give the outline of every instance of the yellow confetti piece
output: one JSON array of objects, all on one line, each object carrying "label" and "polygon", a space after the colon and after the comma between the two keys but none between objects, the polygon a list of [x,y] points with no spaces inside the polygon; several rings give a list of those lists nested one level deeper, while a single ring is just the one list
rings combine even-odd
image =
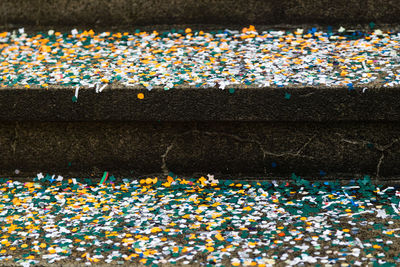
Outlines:
[{"label": "yellow confetti piece", "polygon": [[257,245],[257,242],[249,242],[248,245],[249,247],[253,247]]},{"label": "yellow confetti piece", "polygon": [[137,96],[138,99],[144,99],[144,94],[142,93],[138,93]]},{"label": "yellow confetti piece", "polygon": [[206,248],[209,252],[213,252],[215,250],[214,247],[206,247]]},{"label": "yellow confetti piece", "polygon": [[155,227],[151,229],[151,233],[155,233],[163,231],[162,230],[162,229],[158,227]]},{"label": "yellow confetti piece", "polygon": [[25,187],[26,187],[30,188],[34,186],[35,185],[31,182],[27,182],[26,184],[25,182]]},{"label": "yellow confetti piece", "polygon": [[198,181],[201,183],[202,186],[206,186],[207,185],[206,181],[207,183],[207,179],[205,177],[201,177],[201,179],[200,177]]},{"label": "yellow confetti piece", "polygon": [[221,241],[225,240],[223,236],[219,233],[215,235],[215,238],[219,240],[220,241]]}]

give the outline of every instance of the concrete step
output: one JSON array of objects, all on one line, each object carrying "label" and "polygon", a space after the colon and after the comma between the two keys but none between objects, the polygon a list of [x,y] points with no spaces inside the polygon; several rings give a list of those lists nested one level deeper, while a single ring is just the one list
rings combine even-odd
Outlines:
[{"label": "concrete step", "polygon": [[191,0],[80,0],[2,0],[0,4],[0,25],[41,25],[52,26],[57,25],[70,26],[74,25],[95,26],[122,26],[168,24],[194,24],[203,23],[231,25],[236,24],[246,25],[251,24],[300,24],[305,23],[332,24],[356,24],[360,23],[367,24],[372,21],[376,23],[390,23],[395,24],[400,21],[400,7],[396,1],[388,0],[290,0],[271,0],[267,1],[253,0],[205,0],[201,1]]},{"label": "concrete step", "polygon": [[[223,64],[219,61],[209,70],[201,73],[201,79],[186,78],[186,70],[195,72],[203,67],[204,54],[195,52],[192,58],[177,58],[168,66],[152,62],[157,71],[148,71],[149,63],[143,62],[147,50],[139,47],[149,34],[140,32],[128,38],[137,41],[135,48],[121,40],[114,46],[109,34],[82,33],[77,37],[59,34],[25,35],[22,30],[17,33],[1,33],[4,62],[12,62],[10,66],[1,66],[0,112],[0,171],[5,174],[16,172],[25,176],[39,172],[58,173],[99,174],[105,171],[127,175],[176,173],[189,176],[195,173],[212,173],[222,177],[233,176],[237,178],[259,177],[285,178],[293,172],[311,179],[350,179],[356,176],[369,175],[379,180],[393,181],[399,179],[400,137],[400,95],[398,75],[397,34],[378,32],[357,35],[357,42],[349,32],[319,33],[290,33],[282,39],[277,32],[258,35],[237,32],[233,37],[222,37],[196,32],[193,39],[188,28],[187,37],[177,33],[148,37],[163,48],[170,42],[188,40],[200,42],[205,48],[209,38],[229,38],[234,49],[228,53],[230,75],[217,77]],[[288,69],[288,82],[282,80],[279,73],[282,56],[294,61],[300,57],[308,64]],[[133,64],[122,66],[124,71],[116,81],[116,62],[110,62],[110,66],[103,66],[100,60],[114,61],[120,56],[114,51],[124,51]],[[294,38],[303,44],[304,52],[276,56],[280,51],[280,44],[291,44]],[[96,39],[94,47],[101,49],[104,57],[92,63],[89,48],[84,43],[89,35]],[[311,46],[318,49],[323,64],[313,66]],[[255,38],[254,43],[270,46],[273,52],[248,45],[248,38]],[[274,57],[264,72],[258,66],[265,63],[263,57],[272,53]],[[170,82],[169,75],[179,79],[172,88],[157,85]],[[322,49],[327,42],[341,48],[332,52]],[[353,58],[360,50],[367,64]],[[216,53],[212,47],[205,49],[208,58]],[[221,84],[232,81],[236,83],[222,89]],[[72,46],[76,47],[66,58],[63,53],[70,50]],[[194,63],[188,70],[182,61]],[[300,86],[319,83],[331,86]],[[95,86],[101,86],[105,90],[96,93]],[[236,56],[237,51],[243,52],[243,60]],[[50,45],[38,45],[37,38]],[[83,62],[79,55],[85,55],[89,60]],[[347,47],[340,44],[344,39],[348,40]],[[350,62],[343,59],[343,55],[352,58]],[[254,72],[248,73],[245,68],[254,68]],[[161,63],[165,56],[157,55]],[[277,84],[273,88],[262,84]],[[253,56],[254,62],[245,61]],[[343,66],[347,71],[342,76]],[[190,88],[187,84],[199,85]]]},{"label": "concrete step", "polygon": [[[75,93],[76,88],[63,87],[49,89],[41,88],[0,88],[0,121],[57,121],[62,122],[89,121],[110,121],[189,122],[231,122],[332,122],[351,121],[374,122],[400,122],[400,88],[394,87],[377,87],[371,86],[355,87],[350,90],[346,87],[289,87],[284,88],[270,87],[265,88],[241,86],[230,87],[224,90],[217,88],[205,88],[183,87],[166,91],[161,88],[155,88],[150,91],[146,89],[137,87],[125,88],[110,86],[100,93],[96,93],[95,89],[85,88],[79,90],[77,103],[71,100]],[[144,95],[144,99],[137,99],[140,93]]]},{"label": "concrete step", "polygon": [[[234,93],[219,89],[196,89],[184,88],[168,91],[160,90],[110,88],[96,94],[93,89],[81,89],[77,103],[71,101],[75,88],[53,89],[33,89],[11,88],[0,90],[0,147],[0,168],[3,173],[11,173],[18,169],[21,174],[31,174],[42,171],[52,173],[100,173],[105,170],[115,173],[130,175],[161,173],[165,175],[171,172],[181,175],[191,175],[195,173],[213,173],[220,176],[285,178],[292,173],[316,179],[326,176],[351,179],[356,175],[366,175],[385,180],[397,180],[400,173],[400,109],[398,88],[370,88],[363,92],[360,87],[350,91],[346,88],[236,88]],[[144,99],[136,98],[139,91],[145,95]],[[285,92],[290,92],[290,99],[285,99]]]}]

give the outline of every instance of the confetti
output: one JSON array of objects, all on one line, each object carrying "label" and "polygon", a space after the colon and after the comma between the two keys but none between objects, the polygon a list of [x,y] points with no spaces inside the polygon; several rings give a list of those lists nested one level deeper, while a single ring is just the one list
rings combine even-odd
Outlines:
[{"label": "confetti", "polygon": [[[391,87],[400,85],[400,74],[398,50],[400,39],[400,32],[384,31],[371,24],[371,31],[363,32],[341,28],[334,30],[331,26],[326,33],[316,28],[287,31],[267,30],[259,33],[254,26],[247,27],[240,31],[226,29],[213,32],[207,32],[190,29],[161,32],[154,31],[148,32],[138,30],[134,32],[102,32],[96,33],[92,30],[80,30],[74,29],[70,32],[57,32],[50,30],[44,33],[27,33],[23,30],[12,32],[0,32],[0,78],[0,87],[32,88],[37,87],[48,89],[61,86],[87,88],[95,88],[97,94],[109,86],[140,87],[150,90],[157,87],[167,90],[184,86],[199,88],[230,88],[228,93],[235,93],[233,87],[248,86],[260,87],[331,86],[346,86],[351,83],[353,87],[377,86]],[[78,96],[76,92],[73,102],[77,102]]]},{"label": "confetti", "polygon": [[0,217],[2,232],[0,239],[0,264],[7,264],[13,261],[21,265],[33,265],[42,262],[54,263],[77,259],[84,264],[165,264],[169,263],[226,265],[226,258],[233,265],[269,265],[273,264],[294,265],[304,264],[337,265],[349,264],[356,258],[362,266],[376,263],[394,266],[400,262],[399,254],[398,243],[400,224],[398,186],[385,187],[372,185],[368,176],[341,186],[338,182],[309,182],[294,174],[290,181],[281,182],[239,182],[217,179],[212,174],[198,178],[180,178],[173,174],[164,180],[150,177],[138,180],[118,179],[110,177],[113,187],[104,184],[109,173],[105,172],[102,181],[97,185],[86,179],[72,178],[65,179],[61,176],[40,174],[31,182],[22,182],[5,179],[0,180]]},{"label": "confetti", "polygon": [[108,172],[104,172],[102,179],[101,178],[100,184],[104,184],[108,176]]}]

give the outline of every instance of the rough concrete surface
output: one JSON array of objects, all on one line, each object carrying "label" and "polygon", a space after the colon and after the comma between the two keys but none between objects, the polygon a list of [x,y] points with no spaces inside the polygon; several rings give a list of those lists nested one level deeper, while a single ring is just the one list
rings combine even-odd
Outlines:
[{"label": "rough concrete surface", "polygon": [[[4,174],[12,173],[17,169],[26,176],[39,172],[58,173],[80,173],[100,175],[105,171],[133,176],[137,175],[174,172],[180,175],[192,175],[196,173],[210,173],[237,178],[258,177],[287,178],[292,172],[316,179],[326,176],[348,178],[366,174],[386,180],[399,179],[400,175],[400,109],[398,88],[370,88],[363,93],[360,87],[350,91],[346,88],[237,88],[232,95],[228,90],[212,89],[179,88],[168,91],[158,90],[109,88],[98,94],[92,89],[80,89],[77,103],[72,102],[73,88],[29,89],[0,89],[0,171]],[[136,97],[139,91],[146,96],[141,100]],[[285,99],[285,92],[292,94],[290,99]]]},{"label": "rough concrete surface", "polygon": [[[94,89],[80,89],[77,103],[71,101],[75,88],[32,89],[12,88],[0,89],[0,121],[154,121],[252,121],[313,121],[317,122],[336,121],[400,121],[400,92],[399,88],[371,87],[362,94],[363,88],[356,88],[350,91],[346,87],[336,88],[311,87],[299,88],[237,88],[232,95],[227,89],[223,90],[216,88],[182,88],[165,91],[161,89],[126,89],[108,87],[102,92],[97,94]],[[143,93],[145,97],[142,101],[136,97],[139,92]],[[285,93],[290,93],[290,99],[285,99]]]},{"label": "rough concrete surface", "polygon": [[372,21],[379,23],[398,23],[400,19],[400,7],[396,1],[390,0],[275,0],[155,0],[1,0],[0,5],[0,24],[37,25],[85,25],[89,26],[100,25],[136,25],[193,23],[230,24],[269,24],[286,23],[290,24],[307,23],[334,24],[347,23],[368,23]]},{"label": "rough concrete surface", "polygon": [[40,172],[56,173],[81,172],[100,174],[105,171],[135,175],[140,174],[173,172],[180,175],[191,175],[195,173],[213,173],[219,175],[235,174],[237,178],[248,176],[274,176],[278,179],[286,178],[293,172],[299,175],[322,178],[321,172],[343,178],[340,174],[366,174],[385,180],[398,178],[400,174],[400,124],[393,123],[338,122],[334,123],[234,122],[192,122],[188,123],[146,122],[1,122],[0,127],[0,169],[4,174],[18,169],[22,175]]}]

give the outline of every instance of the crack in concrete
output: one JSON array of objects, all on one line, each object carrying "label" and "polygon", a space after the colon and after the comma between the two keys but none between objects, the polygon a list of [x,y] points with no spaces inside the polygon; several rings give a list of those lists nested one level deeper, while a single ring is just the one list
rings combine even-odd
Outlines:
[{"label": "crack in concrete", "polygon": [[181,137],[189,133],[195,132],[195,130],[191,130],[189,131],[188,131],[175,135],[172,141],[167,147],[165,152],[161,156],[161,169],[164,176],[168,176],[168,175],[170,171],[167,165],[167,158],[169,153],[173,148],[176,144],[177,138],[180,137]]},{"label": "crack in concrete", "polygon": [[378,161],[376,168],[376,172],[375,179],[377,180],[380,176],[380,170],[385,158],[385,152],[390,149],[393,145],[399,142],[400,142],[400,138],[396,138],[392,140],[392,142],[386,145],[376,144],[378,143],[371,142],[364,140],[350,140],[346,138],[344,138],[342,134],[338,133],[336,133],[341,139],[342,142],[344,142],[355,145],[360,145],[364,146],[372,144],[374,146],[371,146],[377,150],[377,151],[381,152],[381,155]]},{"label": "crack in concrete", "polygon": [[296,153],[297,155],[301,155],[300,154],[312,141],[313,140],[314,140],[317,135],[318,134],[314,134],[313,136],[309,138],[309,139]]},{"label": "crack in concrete", "polygon": [[165,153],[162,155],[161,156],[162,163],[161,168],[162,171],[165,176],[167,176],[169,174],[169,170],[167,166],[166,161],[168,154],[175,145],[176,141],[176,137],[169,146],[167,146]]},{"label": "crack in concrete", "polygon": [[[167,164],[167,159],[170,152],[174,147],[178,138],[188,134],[204,134],[210,136],[224,136],[232,139],[242,143],[251,143],[256,144],[262,153],[263,161],[264,162],[267,155],[269,156],[280,157],[290,156],[293,157],[299,157],[307,159],[314,159],[314,157],[310,156],[303,155],[301,154],[304,150],[315,138],[318,134],[315,134],[307,140],[307,142],[302,145],[295,153],[291,152],[284,152],[278,153],[272,152],[267,150],[261,142],[255,139],[243,138],[236,135],[221,132],[217,132],[203,131],[196,129],[188,131],[183,133],[177,134],[172,141],[167,147],[165,151],[161,156],[161,170],[166,177],[170,171]],[[264,166],[264,173],[267,173],[266,166]]]},{"label": "crack in concrete", "polygon": [[[202,133],[211,136],[223,136],[231,138],[240,142],[244,142],[257,144],[262,153],[263,157],[263,162],[265,162],[265,159],[267,155],[277,157],[286,157],[284,156],[299,157],[309,159],[314,159],[314,157],[303,155],[301,155],[302,151],[308,146],[317,135],[318,134],[314,134],[303,146],[298,149],[296,153],[290,152],[285,152],[277,153],[266,150],[264,146],[260,141],[253,139],[244,139],[236,135],[232,134],[218,132],[198,131],[196,130],[197,133]],[[264,173],[266,173],[266,166],[264,166]]]},{"label": "crack in concrete", "polygon": [[300,95],[297,96],[301,97],[308,97],[315,94],[315,92],[311,92],[306,94]]},{"label": "crack in concrete", "polygon": [[375,180],[378,180],[379,177],[381,164],[383,163],[384,157],[385,157],[384,152],[381,152],[381,157],[380,157],[378,162],[377,164],[376,171],[376,175]]},{"label": "crack in concrete", "polygon": [[311,142],[316,136],[316,134],[310,138],[309,139],[304,145],[297,150],[298,151],[294,153],[292,152],[285,152],[277,153],[271,152],[265,149],[261,142],[257,141],[264,154],[264,156],[267,155],[279,157],[290,156],[295,157],[299,157],[309,159],[314,159],[314,157],[310,156],[302,155],[301,153]]}]

